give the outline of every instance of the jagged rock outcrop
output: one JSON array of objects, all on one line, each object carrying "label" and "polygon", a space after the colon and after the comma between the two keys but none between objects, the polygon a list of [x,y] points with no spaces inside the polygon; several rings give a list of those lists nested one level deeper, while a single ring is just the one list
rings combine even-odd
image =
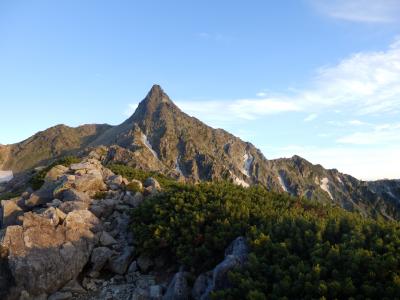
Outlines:
[{"label": "jagged rock outcrop", "polygon": [[165,300],[188,300],[190,295],[190,289],[188,283],[187,276],[188,278],[189,273],[183,271],[179,271],[181,272],[176,273],[171,281],[165,294],[162,299]]},{"label": "jagged rock outcrop", "polygon": [[[125,200],[132,195],[124,189],[131,182],[124,178],[115,175],[95,159],[89,158],[78,164],[73,164],[69,168],[56,166],[47,173],[44,186],[38,191],[33,193],[27,192],[24,197],[2,201],[2,221],[4,229],[0,230],[0,297],[7,300],[22,299],[94,299],[126,299],[137,296],[141,299],[160,299],[163,291],[162,287],[156,284],[154,277],[142,274],[136,267],[134,241],[130,228],[129,208],[141,204]],[[41,195],[46,191],[46,198],[37,197],[40,201],[32,202],[32,196]],[[91,197],[102,191],[105,198],[95,200]],[[161,189],[156,179],[148,179],[152,186]],[[139,191],[135,196],[139,194],[142,202],[144,197]],[[110,273],[115,275],[109,279]]]},{"label": "jagged rock outcrop", "polygon": [[238,268],[243,267],[246,262],[248,258],[249,249],[246,241],[244,237],[238,237],[229,245],[225,252],[225,259],[219,264],[210,272],[204,273],[199,275],[194,284],[192,291],[192,297],[196,300],[205,300],[210,299],[210,292],[217,291],[223,289],[229,288],[228,272],[234,269]]}]

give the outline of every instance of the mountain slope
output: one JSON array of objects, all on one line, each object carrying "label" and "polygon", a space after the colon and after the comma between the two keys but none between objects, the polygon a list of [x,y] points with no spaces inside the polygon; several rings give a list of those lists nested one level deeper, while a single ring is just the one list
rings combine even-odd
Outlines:
[{"label": "mountain slope", "polygon": [[87,146],[91,141],[111,126],[107,125],[85,125],[74,128],[63,125],[58,125],[38,133],[27,139],[19,143],[4,146],[0,146],[0,169],[11,170],[15,173],[27,170],[49,160],[78,151]]},{"label": "mountain slope", "polygon": [[190,182],[218,180],[229,180],[246,187],[250,185],[259,184],[277,192],[282,192],[317,200],[323,203],[334,203],[348,210],[357,211],[365,215],[382,216],[389,218],[400,219],[400,181],[392,180],[369,182],[360,181],[353,177],[334,170],[328,170],[319,165],[314,165],[299,156],[288,158],[269,160],[254,146],[221,129],[214,129],[181,111],[158,85],[154,85],[131,117],[118,126],[100,125],[86,125],[76,128],[60,125],[39,133],[20,143],[7,146],[0,146],[0,169],[11,169],[15,172],[24,171],[50,159],[71,153],[79,153],[84,155],[94,150],[104,163],[120,163],[149,171],[156,171]]},{"label": "mountain slope", "polygon": [[265,164],[266,160],[260,151],[250,144],[245,142],[221,129],[214,129],[206,125],[197,119],[182,112],[169,98],[157,84],[150,91],[146,97],[139,105],[136,111],[130,118],[120,125],[110,129],[93,142],[92,146],[105,145],[117,145],[131,151],[137,151],[141,149],[147,149],[148,156],[162,163],[163,167],[191,180],[210,180],[231,178],[245,186],[263,181],[259,180],[269,171]]}]

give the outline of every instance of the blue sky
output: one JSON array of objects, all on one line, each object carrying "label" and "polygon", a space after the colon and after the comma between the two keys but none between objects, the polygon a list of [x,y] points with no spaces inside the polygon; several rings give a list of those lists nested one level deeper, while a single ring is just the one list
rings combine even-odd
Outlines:
[{"label": "blue sky", "polygon": [[221,127],[251,142],[263,151],[267,158],[288,157],[298,154],[313,162],[351,174],[361,179],[400,178],[400,2],[396,0],[210,1],[73,1],[25,1],[3,0],[0,4],[0,144],[13,143],[24,139],[36,132],[59,123],[75,126],[87,123],[102,123],[119,124],[128,116],[154,83],[158,83],[182,109],[214,127]]}]

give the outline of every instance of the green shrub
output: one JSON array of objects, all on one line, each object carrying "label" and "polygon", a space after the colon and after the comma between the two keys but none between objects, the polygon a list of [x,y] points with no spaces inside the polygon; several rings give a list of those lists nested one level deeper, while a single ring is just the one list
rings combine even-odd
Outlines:
[{"label": "green shrub", "polygon": [[2,193],[0,196],[0,200],[6,200],[10,199],[15,198],[21,195],[21,192],[5,192],[7,193]]},{"label": "green shrub", "polygon": [[105,199],[107,196],[107,192],[103,191],[97,191],[93,197],[93,199],[98,200]]},{"label": "green shrub", "polygon": [[137,182],[133,182],[129,183],[126,187],[126,190],[131,192],[134,193],[138,192],[142,192],[143,190],[142,186]]},{"label": "green shrub", "polygon": [[147,178],[152,177],[156,179],[160,184],[163,188],[176,184],[176,180],[162,174],[155,172],[147,172],[139,169],[124,165],[118,164],[110,164],[106,166],[113,172],[118,175],[120,175],[130,180],[135,179],[144,182]]},{"label": "green shrub", "polygon": [[249,260],[244,269],[230,272],[229,278],[233,288],[216,292],[211,296],[215,299],[360,299],[398,299],[400,295],[400,228],[399,223],[372,220],[334,207],[270,192],[259,187],[243,188],[227,183],[202,184],[196,185],[179,185],[171,186],[163,193],[149,199],[133,211],[133,230],[136,238],[138,251],[153,256],[163,255],[178,266],[182,264],[191,268],[197,274],[211,269],[223,259],[225,247],[239,235],[245,235],[250,246]]}]

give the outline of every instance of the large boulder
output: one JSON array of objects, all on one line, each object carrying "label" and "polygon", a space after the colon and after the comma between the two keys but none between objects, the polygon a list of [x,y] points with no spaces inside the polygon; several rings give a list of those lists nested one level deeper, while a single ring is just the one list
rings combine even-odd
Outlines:
[{"label": "large boulder", "polygon": [[108,266],[109,269],[113,272],[121,275],[126,273],[127,270],[134,257],[134,247],[125,247],[122,252],[122,253],[116,255],[110,258]]},{"label": "large boulder", "polygon": [[225,259],[221,263],[216,266],[212,272],[212,276],[211,278],[210,273],[202,274],[196,279],[192,292],[192,295],[195,300],[205,300],[210,299],[210,293],[213,291],[229,288],[230,284],[228,278],[228,273],[232,270],[237,268],[241,268],[246,262],[248,258],[249,249],[246,241],[244,237],[238,237],[228,246],[225,252]]},{"label": "large boulder", "polygon": [[80,176],[76,176],[76,178],[72,186],[77,190],[83,192],[94,192],[104,190],[106,189],[106,185],[104,184],[102,174],[99,172],[93,172],[90,174],[85,174]]},{"label": "large boulder", "polygon": [[63,190],[60,196],[60,200],[61,199],[64,201],[80,201],[88,203],[92,200],[91,199],[86,193],[78,191],[77,190],[72,188],[68,188],[68,189]]},{"label": "large boulder", "polygon": [[187,280],[189,273],[181,271],[177,273],[176,273],[173,278],[169,285],[165,294],[162,299],[165,300],[187,300],[189,299],[190,291]]},{"label": "large boulder", "polygon": [[152,177],[147,178],[144,182],[144,187],[146,188],[151,187],[158,191],[162,190],[161,189],[161,187],[158,181]]},{"label": "large boulder", "polygon": [[31,212],[25,213],[22,226],[8,226],[0,239],[0,248],[3,254],[3,259],[6,259],[17,291],[24,291],[30,295],[37,296],[43,294],[52,294],[79,275],[88,261],[95,242],[95,232],[99,222],[97,218],[88,211],[75,211],[68,214],[62,225],[56,225],[55,217],[52,211],[48,211],[40,215]]},{"label": "large boulder", "polygon": [[57,165],[48,171],[48,172],[45,177],[45,181],[55,181],[59,179],[68,172],[68,168],[62,165]]},{"label": "large boulder", "polygon": [[89,204],[81,201],[69,201],[61,203],[58,208],[63,212],[67,214],[75,210],[84,210],[88,208],[89,206]]},{"label": "large boulder", "polygon": [[98,247],[93,250],[91,257],[92,268],[92,272],[97,272],[101,271],[111,257],[113,253],[113,251],[106,247]]},{"label": "large boulder", "polygon": [[15,200],[3,200],[1,201],[0,214],[0,226],[4,228],[5,227],[12,225],[20,225],[21,223],[20,217],[24,214],[23,210],[17,205],[17,201]]},{"label": "large boulder", "polygon": [[26,206],[31,208],[45,204],[48,202],[52,201],[54,198],[53,193],[58,184],[58,182],[50,181],[46,181],[40,189],[31,194],[29,198],[24,202]]}]

